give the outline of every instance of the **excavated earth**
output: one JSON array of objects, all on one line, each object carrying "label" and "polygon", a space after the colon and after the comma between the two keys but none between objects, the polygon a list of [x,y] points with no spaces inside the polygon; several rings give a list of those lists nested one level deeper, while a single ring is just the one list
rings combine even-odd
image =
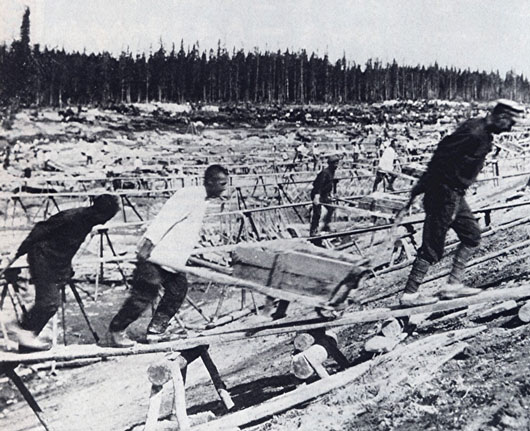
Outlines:
[{"label": "excavated earth", "polygon": [[[469,340],[465,350],[423,379],[420,383],[405,380],[386,389],[384,382],[374,389],[366,379],[345,386],[317,399],[248,427],[255,430],[453,430],[530,430],[530,355],[530,327],[518,321],[516,310],[497,315],[485,320],[472,320],[463,315],[437,323],[436,317],[412,330],[404,344],[447,330],[486,325],[486,329]],[[148,366],[161,358],[163,353],[116,358],[97,362],[62,365],[21,366],[17,369],[56,430],[139,430],[145,421],[151,387],[146,372]],[[291,334],[211,345],[210,352],[239,410],[252,406],[289,391],[302,383],[290,374],[290,360],[293,350]],[[528,266],[530,247],[525,247],[470,268],[465,281],[472,286],[490,289],[528,285],[530,281]],[[96,303],[93,273],[81,270],[76,276],[89,316],[98,334],[104,334],[108,323],[127,294],[116,268],[110,268],[99,288]],[[14,431],[41,429],[38,421],[13,385],[3,376],[0,381],[0,429]],[[187,373],[186,400],[188,414],[210,411],[219,416],[225,413],[203,366],[197,361],[190,366]],[[365,341],[376,332],[377,324],[358,324],[338,330],[339,347],[354,364],[369,359],[362,347]],[[530,232],[527,223],[484,237],[475,258],[528,239]],[[365,282],[361,297],[376,297],[403,287],[409,268],[404,268]],[[66,311],[66,335],[68,344],[93,342],[73,298],[69,296]],[[193,280],[192,299],[210,303],[220,290],[219,286]],[[525,179],[521,179],[504,192],[496,193],[493,185],[478,191],[490,204],[503,203]],[[526,207],[492,213],[494,224],[526,216]],[[394,305],[398,299],[395,293],[362,305],[352,304],[352,310]],[[241,300],[239,290],[232,288],[225,302],[224,311],[238,310]],[[133,338],[141,339],[150,315],[149,311],[130,328]],[[169,418],[171,414],[171,393],[167,391],[162,403],[161,418]],[[260,316],[248,316],[226,328],[259,322]],[[435,273],[449,267],[452,258],[450,254],[431,271]],[[196,323],[201,320],[188,305],[182,314]],[[131,248],[135,243],[131,238],[122,238],[117,247]],[[15,245],[20,236],[7,235],[5,244]],[[338,367],[331,359],[324,364],[331,373]],[[33,291],[31,285],[24,294],[24,299],[31,302]],[[443,283],[443,279],[427,284],[428,289],[435,289]],[[389,371],[397,375],[402,371],[399,367]],[[359,388],[366,388],[366,393],[359,397]],[[131,267],[126,265],[124,270],[130,275]]]}]

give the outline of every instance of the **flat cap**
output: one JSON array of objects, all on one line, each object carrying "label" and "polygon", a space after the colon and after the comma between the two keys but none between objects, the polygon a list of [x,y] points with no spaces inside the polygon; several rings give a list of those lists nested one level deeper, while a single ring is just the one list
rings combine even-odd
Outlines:
[{"label": "flat cap", "polygon": [[515,116],[519,116],[524,114],[525,110],[524,106],[514,101],[507,99],[498,99],[492,112],[494,114],[507,114]]},{"label": "flat cap", "polygon": [[331,154],[327,156],[327,159],[328,163],[339,162],[341,158],[339,154]]},{"label": "flat cap", "polygon": [[93,207],[98,213],[105,214],[112,216],[117,213],[120,207],[118,201],[118,197],[114,195],[106,194],[102,194],[97,196],[93,199]]}]

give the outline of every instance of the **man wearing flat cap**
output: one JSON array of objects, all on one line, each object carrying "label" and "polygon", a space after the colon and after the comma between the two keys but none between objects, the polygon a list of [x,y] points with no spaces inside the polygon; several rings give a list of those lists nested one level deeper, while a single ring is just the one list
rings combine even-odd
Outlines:
[{"label": "man wearing flat cap", "polygon": [[400,301],[401,305],[408,306],[424,305],[436,302],[438,298],[417,292],[430,266],[443,257],[445,238],[450,227],[454,230],[460,241],[454,257],[453,264],[447,284],[438,294],[443,299],[449,299],[477,294],[481,289],[470,288],[462,284],[465,267],[474,250],[480,243],[481,231],[477,221],[465,199],[466,190],[473,184],[484,165],[485,159],[492,148],[493,135],[510,131],[515,122],[524,112],[524,107],[510,100],[500,99],[486,117],[467,120],[458,127],[455,132],[443,138],[439,143],[429,163],[426,171],[412,189],[410,198],[404,209],[398,214],[398,218],[410,208],[416,196],[424,193],[423,199],[425,214],[422,243],[415,260]]},{"label": "man wearing flat cap", "polygon": [[[322,211],[322,204],[330,204],[335,187],[335,181],[334,176],[340,161],[340,156],[337,154],[332,154],[327,157],[328,166],[320,171],[313,183],[313,187],[311,192],[312,206],[312,213],[310,225],[310,236],[314,236],[318,234]],[[323,220],[323,230],[328,230],[333,213],[333,208],[325,205]],[[320,245],[320,241],[315,240],[315,245]]]}]

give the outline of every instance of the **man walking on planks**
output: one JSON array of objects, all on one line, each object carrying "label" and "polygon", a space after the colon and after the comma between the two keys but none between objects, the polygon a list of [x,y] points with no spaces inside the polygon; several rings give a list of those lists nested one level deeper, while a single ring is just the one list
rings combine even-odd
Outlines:
[{"label": "man walking on planks", "polygon": [[396,162],[397,153],[396,152],[396,147],[397,143],[396,139],[392,139],[390,143],[384,150],[380,158],[376,172],[376,175],[372,191],[375,192],[377,188],[380,183],[386,181],[387,185],[387,189],[390,191],[394,191],[393,183],[396,179],[396,175],[392,173],[394,170],[394,166]]},{"label": "man walking on planks", "polygon": [[203,186],[181,188],[169,199],[147,229],[138,246],[136,267],[133,274],[132,289],[130,295],[112,320],[109,327],[109,343],[115,347],[130,347],[136,343],[126,335],[126,328],[133,322],[138,319],[151,302],[157,298],[160,288],[164,288],[164,293],[148,326],[146,338],[148,342],[161,341],[171,336],[166,331],[172,317],[177,313],[185,298],[188,290],[188,282],[185,274],[174,269],[185,265],[198,241],[208,202],[212,199],[221,197],[228,186],[228,171],[220,165],[211,165],[205,170]]},{"label": "man walking on planks", "polygon": [[[313,183],[313,187],[311,191],[312,207],[312,213],[310,225],[310,236],[314,236],[318,234],[322,211],[322,204],[331,203],[332,196],[335,188],[335,184],[336,180],[334,178],[340,160],[340,156],[336,154],[328,155],[328,167],[323,169],[317,176]],[[325,212],[323,218],[323,230],[328,230],[333,213],[333,207],[326,206],[324,210]]]},{"label": "man walking on planks", "polygon": [[72,259],[87,236],[96,225],[103,224],[112,218],[119,210],[118,200],[116,196],[105,194],[94,197],[93,204],[89,207],[75,208],[62,211],[43,221],[37,223],[19,247],[15,255],[15,259],[27,254],[30,274],[35,288],[35,304],[24,317],[21,324],[12,327],[17,336],[19,344],[19,351],[26,352],[36,350],[47,350],[52,346],[37,337],[38,335],[59,308],[61,291],[70,280],[73,274],[72,265]]},{"label": "man walking on planks", "polygon": [[470,119],[461,124],[454,133],[443,138],[438,145],[428,165],[427,170],[412,189],[409,201],[398,217],[410,208],[416,196],[424,193],[425,220],[423,230],[423,241],[413,265],[400,302],[402,306],[413,306],[430,304],[436,302],[437,298],[417,292],[430,265],[439,261],[443,255],[445,239],[450,227],[455,231],[460,241],[454,257],[452,269],[448,279],[448,285],[438,293],[444,299],[449,299],[477,294],[481,290],[464,286],[462,280],[466,265],[474,250],[479,244],[481,237],[480,227],[465,199],[466,191],[476,179],[484,164],[487,154],[491,151],[493,135],[510,131],[520,115],[524,113],[524,107],[510,100],[500,99],[486,118]]}]

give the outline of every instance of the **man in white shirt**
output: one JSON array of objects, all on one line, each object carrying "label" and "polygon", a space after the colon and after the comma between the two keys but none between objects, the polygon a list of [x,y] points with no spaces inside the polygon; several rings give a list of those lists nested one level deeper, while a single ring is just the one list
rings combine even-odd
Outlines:
[{"label": "man in white shirt", "polygon": [[146,339],[149,343],[163,340],[171,318],[176,314],[186,297],[188,286],[186,275],[174,269],[185,265],[198,241],[207,206],[208,200],[220,197],[226,190],[228,183],[228,171],[220,165],[211,165],[205,170],[203,186],[181,188],[169,199],[147,229],[138,246],[136,267],[134,272],[131,293],[111,322],[109,328],[110,344],[116,347],[129,347],[135,344],[126,334],[126,328],[133,322],[138,319],[151,302],[155,300],[161,287],[164,289],[164,294],[148,326]]},{"label": "man in white shirt", "polygon": [[388,186],[387,184],[387,189],[394,192],[393,183],[397,177],[392,173],[397,154],[395,150],[396,144],[396,140],[393,138],[389,145],[384,150],[379,161],[375,179],[372,192],[375,192],[380,182],[386,179]]}]

